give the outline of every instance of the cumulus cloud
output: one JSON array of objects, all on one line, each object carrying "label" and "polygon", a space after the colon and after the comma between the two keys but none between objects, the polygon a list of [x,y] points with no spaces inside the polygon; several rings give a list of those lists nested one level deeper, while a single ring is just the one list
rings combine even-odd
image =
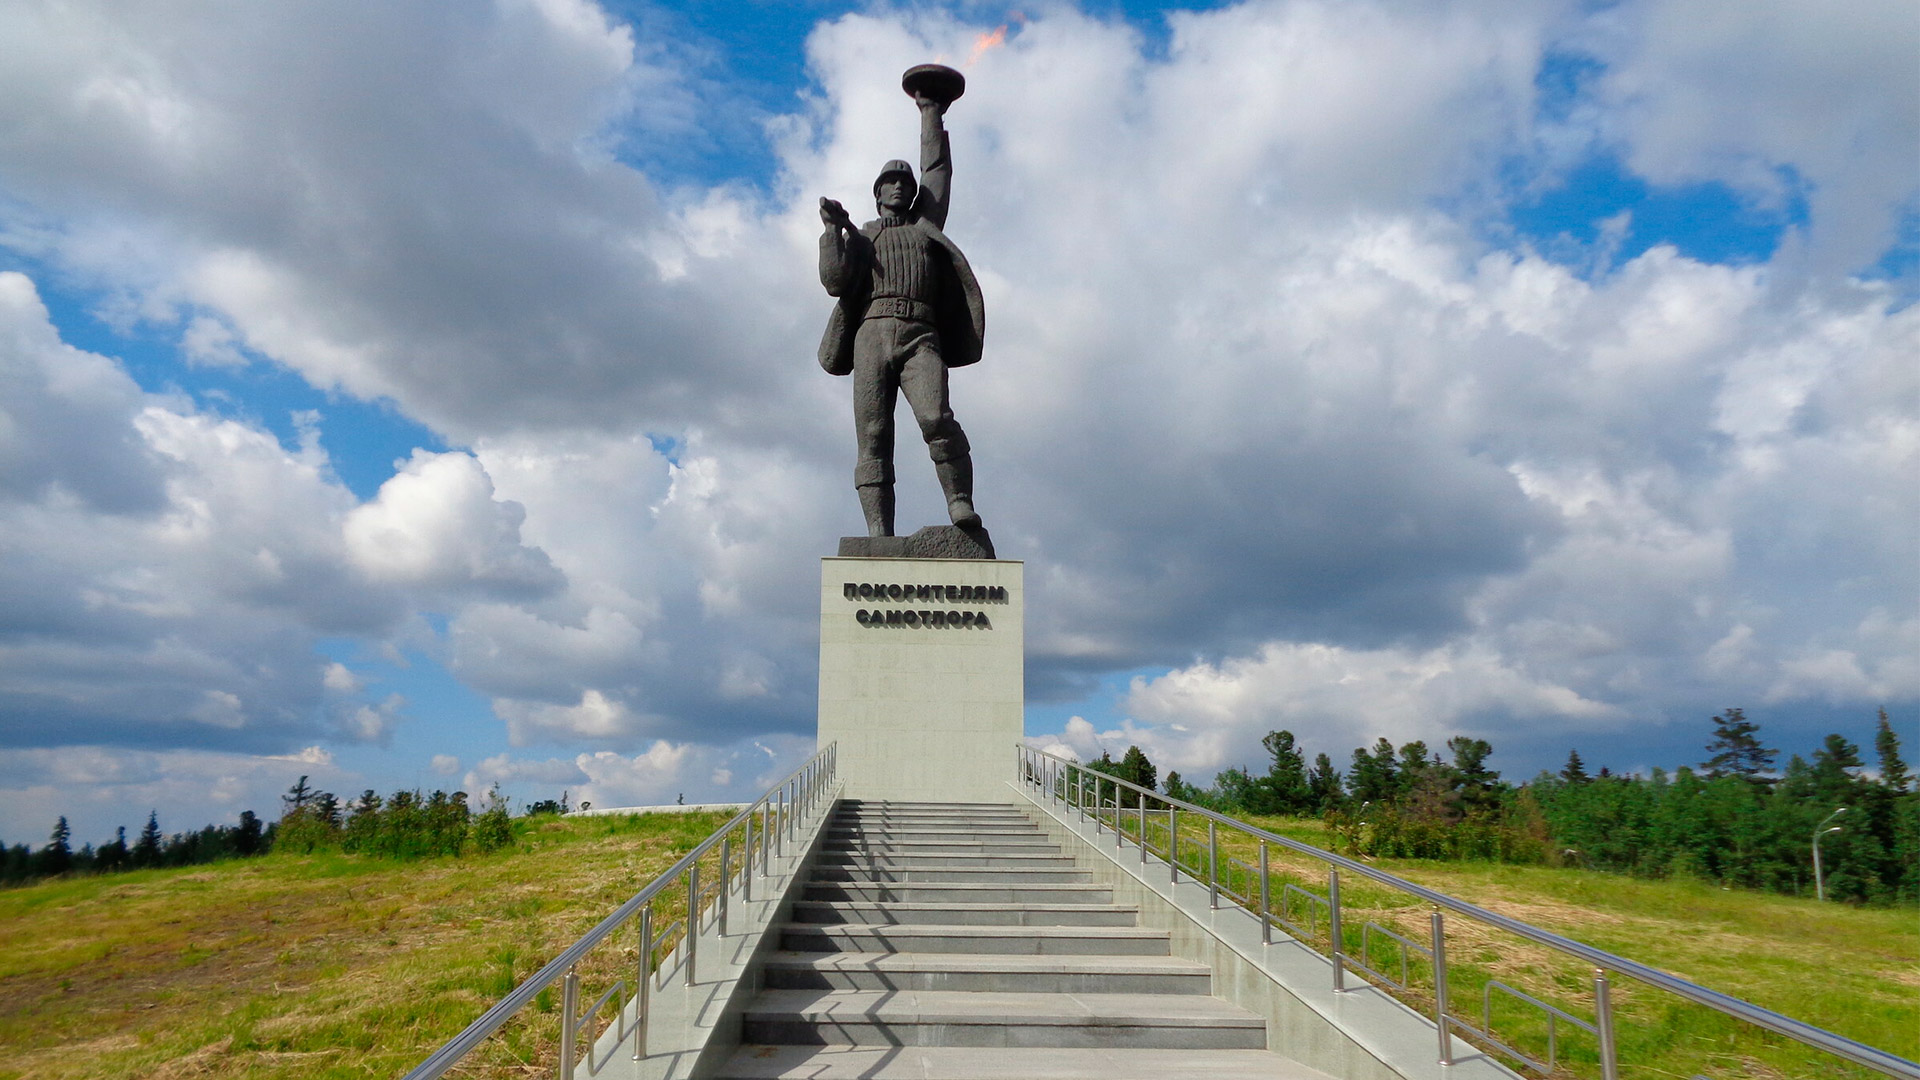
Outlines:
[{"label": "cumulus cloud", "polygon": [[580,753],[571,758],[515,758],[505,753],[482,761],[464,777],[467,790],[480,791],[496,783],[521,798],[554,798],[554,788],[568,788],[574,806],[587,801],[600,808],[672,804],[688,793],[705,793],[688,801],[744,800],[758,796],[813,754],[812,739],[783,736],[773,738],[774,747],[745,743],[676,743],[657,739],[638,753],[626,754],[608,750]]},{"label": "cumulus cloud", "polygon": [[487,594],[534,599],[559,587],[563,580],[542,551],[520,544],[520,529],[526,513],[518,503],[495,501],[492,483],[478,460],[466,453],[435,453],[417,449],[372,500],[349,511],[343,526],[347,549],[355,562],[373,581],[434,590],[474,590]]},{"label": "cumulus cloud", "polygon": [[75,844],[110,841],[119,826],[135,835],[153,812],[165,833],[196,830],[210,821],[232,824],[243,810],[252,810],[265,821],[277,820],[282,808],[280,797],[303,774],[312,788],[340,792],[358,790],[360,775],[337,765],[324,747],[310,746],[284,755],[252,755],[196,750],[149,751],[87,745],[70,745],[57,748],[14,749],[0,756],[0,820],[7,823],[6,843],[41,844],[59,814],[68,817]]},{"label": "cumulus cloud", "polygon": [[[1164,52],[1121,23],[1054,6],[978,57],[951,120],[958,177],[950,231],[979,272],[990,312],[986,361],[953,375],[954,404],[977,450],[978,501],[1003,555],[1028,560],[1030,697],[1068,699],[1115,670],[1171,670],[1128,693],[1129,722],[1069,724],[1059,744],[1094,755],[1113,732],[1200,768],[1245,754],[1264,726],[1313,723],[1341,741],[1448,727],[1526,738],[1551,725],[1645,731],[1735,699],[1851,707],[1920,698],[1914,655],[1920,313],[1885,286],[1843,276],[1877,257],[1913,190],[1914,101],[1906,13],[1886,4],[1815,28],[1783,5],[1754,4],[1712,26],[1680,4],[1250,2],[1172,15]],[[113,361],[65,347],[23,277],[0,277],[0,574],[3,737],[289,748],[319,737],[384,739],[401,712],[365,697],[376,679],[314,654],[322,634],[386,646],[444,615],[432,653],[490,702],[503,737],[551,759],[464,752],[479,782],[595,785],[597,805],[758,780],[749,735],[805,740],[814,702],[816,559],[856,526],[845,388],[810,359],[828,303],[812,279],[816,195],[861,200],[880,161],[912,152],[916,119],[897,89],[901,56],[964,56],[981,28],[939,9],[853,13],[820,24],[805,46],[814,88],[771,128],[779,168],[764,190],[673,181],[635,167],[696,126],[703,87],[679,46],[570,0],[455,15],[421,2],[253,9],[216,18],[67,5],[0,12],[0,241],[98,292],[103,315],[176,335],[188,363],[278,365],[325,389],[390,401],[453,448],[415,451],[364,504],[339,485],[316,438],[290,451],[258,427],[139,390]],[[1807,192],[1808,224],[1771,265],[1711,266],[1665,248],[1572,266],[1493,245],[1475,224],[1552,139],[1612,149],[1649,181],[1720,180],[1761,201]],[[1602,66],[1567,119],[1542,120],[1534,87],[1544,57],[1571,51]],[[942,520],[931,470],[910,438],[900,447],[902,525]]]},{"label": "cumulus cloud", "polygon": [[1856,272],[1876,261],[1893,241],[1902,218],[1915,212],[1912,162],[1920,134],[1920,12],[1899,0],[1871,0],[1849,7],[1846,17],[1788,0],[1765,0],[1722,10],[1691,4],[1639,0],[1615,6],[1587,30],[1584,43],[1605,63],[1598,110],[1606,136],[1623,145],[1635,170],[1658,182],[1726,181],[1776,205],[1798,195],[1810,202],[1809,240],[1814,263],[1823,271]]},{"label": "cumulus cloud", "polygon": [[352,693],[351,678],[314,654],[319,634],[379,633],[400,615],[399,597],[368,585],[346,562],[338,522],[353,499],[333,478],[323,453],[310,444],[291,451],[260,429],[196,410],[189,402],[142,393],[114,362],[61,344],[29,279],[9,272],[0,278],[0,356],[8,485],[0,497],[0,672],[0,740],[15,746],[91,742],[276,750],[323,733],[326,697]]},{"label": "cumulus cloud", "polygon": [[1120,732],[1119,736],[1165,753],[1175,768],[1215,768],[1258,757],[1259,738],[1270,730],[1288,729],[1312,737],[1317,749],[1342,749],[1385,736],[1397,743],[1419,738],[1434,745],[1491,719],[1526,719],[1574,730],[1597,730],[1620,718],[1619,709],[1564,687],[1532,678],[1485,650],[1455,646],[1416,652],[1400,649],[1352,650],[1315,644],[1270,643],[1253,657],[1183,668],[1154,679],[1136,678],[1126,698],[1127,709],[1145,721],[1184,725],[1188,731]]}]

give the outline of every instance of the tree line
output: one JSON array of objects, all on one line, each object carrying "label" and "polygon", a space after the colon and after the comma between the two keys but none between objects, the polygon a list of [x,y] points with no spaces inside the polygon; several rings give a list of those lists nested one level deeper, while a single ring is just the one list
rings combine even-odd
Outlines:
[{"label": "tree line", "polygon": [[[1830,733],[1808,759],[1794,753],[1783,766],[1741,708],[1714,715],[1704,761],[1640,775],[1615,775],[1603,766],[1592,774],[1575,748],[1563,768],[1515,785],[1487,766],[1493,749],[1486,740],[1459,735],[1446,741],[1444,755],[1415,740],[1395,748],[1387,738],[1354,750],[1344,772],[1323,752],[1310,763],[1291,731],[1272,731],[1261,741],[1270,758],[1263,773],[1228,767],[1204,789],[1169,771],[1163,784],[1166,795],[1232,816],[1314,817],[1324,822],[1338,851],[1362,857],[1491,860],[1527,864],[1570,865],[1656,877],[1686,877],[1795,895],[1815,895],[1812,853],[1817,832],[1826,896],[1852,902],[1920,903],[1920,791],[1884,709],[1880,710],[1872,743],[1878,769],[1868,771],[1860,745]],[[1118,762],[1105,753],[1084,768],[1154,789],[1158,772],[1145,753],[1132,746]],[[1122,805],[1133,806],[1132,793],[1121,790]]]},{"label": "tree line", "polygon": [[[252,810],[243,811],[235,825],[208,825],[196,831],[165,834],[154,811],[131,846],[122,826],[113,841],[74,848],[67,818],[60,815],[46,843],[36,849],[24,843],[0,844],[0,884],[12,885],[68,874],[110,873],[146,868],[187,866],[278,852],[307,853],[326,851],[399,859],[495,851],[514,842],[509,802],[494,786],[478,809],[471,808],[466,792],[399,790],[383,797],[370,788],[350,802],[311,786],[303,774],[281,798],[283,811],[278,821],[265,822]],[[568,795],[563,792],[559,800],[543,799],[528,805],[525,816],[568,813]]]}]

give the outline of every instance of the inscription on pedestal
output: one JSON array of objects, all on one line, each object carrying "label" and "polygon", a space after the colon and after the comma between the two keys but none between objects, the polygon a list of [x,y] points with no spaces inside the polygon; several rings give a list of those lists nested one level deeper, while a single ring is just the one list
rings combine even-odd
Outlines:
[{"label": "inscription on pedestal", "polygon": [[822,559],[819,739],[839,743],[838,770],[846,778],[848,797],[940,801],[1008,801],[1013,749],[1023,732],[1023,564],[1014,560],[839,558]]}]

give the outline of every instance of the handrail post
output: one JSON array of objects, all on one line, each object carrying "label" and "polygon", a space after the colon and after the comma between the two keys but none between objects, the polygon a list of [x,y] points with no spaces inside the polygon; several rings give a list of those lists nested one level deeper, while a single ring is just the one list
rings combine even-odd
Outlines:
[{"label": "handrail post", "polygon": [[1208,849],[1209,903],[1211,909],[1219,908],[1217,823],[1209,817],[1208,826]]},{"label": "handrail post", "polygon": [[719,863],[720,887],[717,902],[718,911],[717,918],[718,935],[722,937],[726,936],[728,928],[729,899],[728,895],[731,885],[731,837],[722,838]]},{"label": "handrail post", "polygon": [[[1263,945],[1272,945],[1272,925],[1270,917],[1269,852],[1269,843],[1264,839],[1260,841],[1259,856],[1259,913],[1261,924]],[[1338,986],[1338,977],[1336,973],[1336,989]]]},{"label": "handrail post", "polygon": [[1598,1033],[1600,1062],[1603,1080],[1618,1080],[1617,1052],[1610,994],[1610,985],[1604,969],[1595,968],[1594,986],[1596,1005],[1596,1026]]},{"label": "handrail post", "polygon": [[688,869],[688,911],[686,919],[685,946],[686,953],[685,970],[685,985],[692,987],[695,983],[695,966],[699,928],[698,891],[698,865],[696,861]]},{"label": "handrail post", "polygon": [[1142,793],[1138,798],[1138,821],[1139,831],[1140,861],[1143,866],[1147,864],[1148,858],[1147,831],[1147,819],[1146,796]]},{"label": "handrail post", "polygon": [[1430,915],[1431,949],[1434,968],[1436,1017],[1438,1036],[1439,1064],[1452,1065],[1451,1041],[1448,1014],[1448,1000],[1445,952],[1444,917],[1437,907]]},{"label": "handrail post", "polygon": [[1124,831],[1122,819],[1121,790],[1116,783],[1113,802],[1116,850],[1124,849]]},{"label": "handrail post", "polygon": [[559,1080],[572,1080],[576,1053],[576,1036],[575,1024],[578,1005],[579,979],[577,965],[569,968],[563,982],[562,999],[561,1031],[558,1076]]},{"label": "handrail post", "polygon": [[633,1060],[638,1061],[645,1058],[652,977],[651,966],[652,940],[651,903],[647,903],[640,912],[638,957],[638,976],[635,1000],[636,1026],[635,1045]]},{"label": "handrail post", "polygon": [[1344,944],[1342,932],[1339,871],[1337,867],[1329,866],[1329,909],[1330,931],[1330,956],[1332,963],[1333,990],[1337,993],[1344,992]]},{"label": "handrail post", "polygon": [[1178,851],[1178,807],[1169,804],[1169,821],[1170,837],[1169,846],[1170,884],[1178,884],[1179,880],[1180,870]]},{"label": "handrail post", "polygon": [[753,816],[750,812],[745,818],[743,826],[743,861],[741,877],[741,889],[743,902],[752,903],[752,889],[751,882],[754,862],[753,855]]}]

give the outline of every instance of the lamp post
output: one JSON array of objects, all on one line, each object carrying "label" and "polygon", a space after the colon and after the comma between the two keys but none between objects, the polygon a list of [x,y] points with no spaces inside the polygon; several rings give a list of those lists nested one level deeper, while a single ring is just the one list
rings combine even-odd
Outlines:
[{"label": "lamp post", "polygon": [[1837,816],[1845,813],[1847,808],[1843,806],[1830,813],[1816,828],[1812,838],[1812,847],[1813,865],[1816,882],[1817,899],[1824,902],[1824,887],[1820,855],[1820,841],[1824,835],[1841,831],[1841,826],[1826,827]]}]

